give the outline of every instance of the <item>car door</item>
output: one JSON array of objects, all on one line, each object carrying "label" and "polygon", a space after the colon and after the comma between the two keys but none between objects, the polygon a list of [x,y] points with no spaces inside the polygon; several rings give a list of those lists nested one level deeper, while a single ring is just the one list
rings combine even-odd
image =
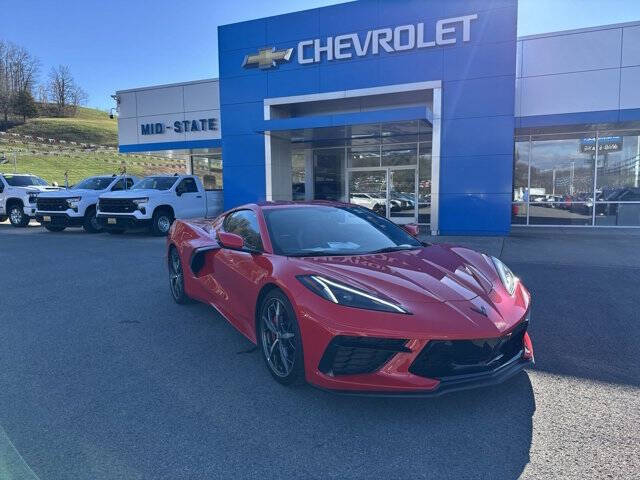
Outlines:
[{"label": "car door", "polygon": [[181,180],[176,189],[177,200],[176,201],[176,208],[174,208],[176,218],[189,218],[200,217],[204,215],[204,201],[203,194],[198,189],[196,181],[193,177],[188,177]]},{"label": "car door", "polygon": [[220,286],[217,296],[223,314],[241,331],[251,337],[254,331],[254,312],[255,304],[262,278],[267,275],[266,263],[260,254],[264,249],[257,216],[253,210],[244,209],[232,212],[226,216],[221,228],[228,233],[233,233],[242,237],[246,247],[242,250],[235,250],[223,248],[214,254],[214,275]]}]

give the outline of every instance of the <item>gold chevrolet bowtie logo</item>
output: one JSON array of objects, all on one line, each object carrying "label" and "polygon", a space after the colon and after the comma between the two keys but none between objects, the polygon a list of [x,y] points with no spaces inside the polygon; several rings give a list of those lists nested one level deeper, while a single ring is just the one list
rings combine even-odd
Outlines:
[{"label": "gold chevrolet bowtie logo", "polygon": [[277,66],[278,63],[283,62],[288,62],[291,58],[293,52],[293,48],[276,51],[275,47],[271,47],[269,48],[259,49],[258,54],[246,55],[242,66],[245,68],[252,68],[257,67],[261,69],[268,69]]}]

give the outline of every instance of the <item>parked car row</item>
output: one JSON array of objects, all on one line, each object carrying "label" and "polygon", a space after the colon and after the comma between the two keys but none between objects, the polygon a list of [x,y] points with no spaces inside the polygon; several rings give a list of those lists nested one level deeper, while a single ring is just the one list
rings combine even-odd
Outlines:
[{"label": "parked car row", "polygon": [[175,218],[187,218],[206,217],[208,213],[205,191],[200,179],[191,175],[157,175],[141,179],[128,175],[102,175],[88,178],[69,188],[62,188],[48,185],[42,178],[28,174],[0,174],[0,222],[8,218],[14,227],[25,227],[33,217],[49,231],[60,232],[69,227],[82,227],[88,234],[103,231],[116,234],[135,228],[148,228],[155,235],[166,235]]}]

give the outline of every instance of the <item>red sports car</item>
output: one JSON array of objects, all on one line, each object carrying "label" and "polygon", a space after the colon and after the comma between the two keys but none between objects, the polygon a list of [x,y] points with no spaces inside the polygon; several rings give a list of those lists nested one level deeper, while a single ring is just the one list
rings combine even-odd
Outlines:
[{"label": "red sports car", "polygon": [[212,220],[176,220],[168,237],[168,261],[171,293],[178,304],[193,299],[209,304],[258,347],[272,376],[285,385],[304,381],[321,388],[348,393],[431,395],[501,382],[534,362],[532,345],[528,334],[530,295],[526,288],[500,260],[459,246],[422,244],[415,236],[415,226],[403,228],[365,208],[350,204],[316,202],[308,203],[265,203],[240,206]]}]

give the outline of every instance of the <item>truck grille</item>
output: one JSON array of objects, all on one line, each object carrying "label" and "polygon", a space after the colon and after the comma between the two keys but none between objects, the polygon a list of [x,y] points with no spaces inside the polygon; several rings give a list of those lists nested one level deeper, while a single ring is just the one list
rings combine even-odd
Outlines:
[{"label": "truck grille", "polygon": [[407,340],[403,339],[392,339],[365,337],[336,336],[329,344],[319,364],[319,371],[331,375],[350,375],[376,372],[397,353],[410,351],[405,347]]},{"label": "truck grille", "polygon": [[137,207],[131,200],[127,199],[99,199],[99,208],[100,212],[105,213],[131,213],[135,211]]},{"label": "truck grille", "polygon": [[424,377],[439,379],[454,376],[480,374],[490,372],[509,362],[523,350],[523,338],[528,325],[528,321],[523,321],[514,328],[511,332],[500,337],[476,340],[433,340],[428,342],[409,368],[409,372]]},{"label": "truck grille", "polygon": [[41,211],[52,212],[66,211],[69,208],[65,198],[37,198],[37,209]]}]

